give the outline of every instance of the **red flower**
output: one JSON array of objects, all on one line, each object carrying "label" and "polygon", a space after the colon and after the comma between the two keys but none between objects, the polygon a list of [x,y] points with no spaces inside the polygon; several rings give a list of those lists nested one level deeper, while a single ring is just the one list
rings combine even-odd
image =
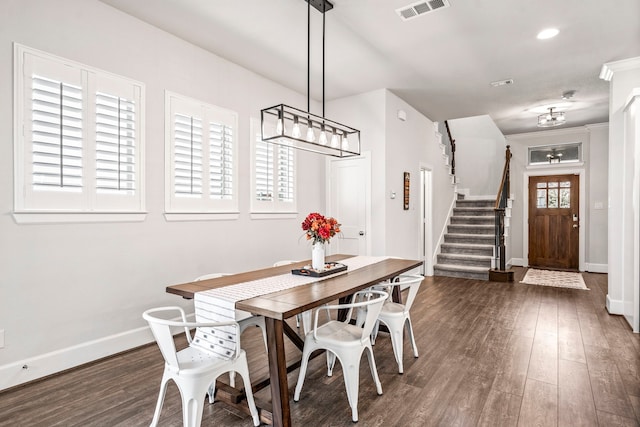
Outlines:
[{"label": "red flower", "polygon": [[335,219],[330,217],[328,218],[318,213],[314,212],[309,214],[302,223],[302,228],[306,235],[307,240],[313,240],[313,243],[328,243],[331,237],[340,232],[340,225]]}]

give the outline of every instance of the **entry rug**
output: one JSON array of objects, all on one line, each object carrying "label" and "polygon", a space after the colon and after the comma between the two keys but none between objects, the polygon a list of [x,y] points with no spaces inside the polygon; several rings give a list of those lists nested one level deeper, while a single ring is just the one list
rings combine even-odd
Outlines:
[{"label": "entry rug", "polygon": [[586,286],[582,276],[580,273],[531,269],[530,267],[520,283],[526,284],[575,289],[589,290]]}]

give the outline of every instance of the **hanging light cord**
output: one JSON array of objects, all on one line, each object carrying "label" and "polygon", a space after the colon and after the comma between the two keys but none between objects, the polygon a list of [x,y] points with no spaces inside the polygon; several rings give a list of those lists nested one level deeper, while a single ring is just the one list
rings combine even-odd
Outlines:
[{"label": "hanging light cord", "polygon": [[308,1],[308,28],[307,37],[308,41],[307,46],[307,111],[310,112],[310,9],[311,5]]},{"label": "hanging light cord", "polygon": [[322,37],[322,113],[323,119],[325,116],[325,27],[326,5],[326,0],[323,0],[323,4]]}]

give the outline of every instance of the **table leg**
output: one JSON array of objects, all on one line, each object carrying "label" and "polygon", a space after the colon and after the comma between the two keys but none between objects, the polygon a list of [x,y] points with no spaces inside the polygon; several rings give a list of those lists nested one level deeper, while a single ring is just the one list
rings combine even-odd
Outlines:
[{"label": "table leg", "polygon": [[272,399],[272,403],[273,425],[277,427],[290,427],[291,423],[286,360],[284,346],[283,321],[267,317],[265,317],[268,347],[268,353],[270,384]]}]

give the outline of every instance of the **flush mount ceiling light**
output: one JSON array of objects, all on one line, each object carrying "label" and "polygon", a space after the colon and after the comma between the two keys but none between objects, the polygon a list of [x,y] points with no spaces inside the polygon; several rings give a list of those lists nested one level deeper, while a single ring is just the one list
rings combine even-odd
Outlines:
[{"label": "flush mount ceiling light", "polygon": [[[348,157],[360,155],[360,131],[324,117],[325,113],[324,84],[325,19],[326,12],[334,8],[332,4],[325,0],[304,0],[308,2],[307,19],[307,111],[283,104],[278,105],[261,110],[261,136],[263,141],[271,143],[303,150],[338,157]],[[315,115],[310,112],[310,23],[311,5],[322,14],[322,116]]]},{"label": "flush mount ceiling light", "polygon": [[552,38],[558,35],[559,34],[559,30],[555,28],[548,28],[541,31],[537,34],[537,39],[542,40],[544,40]]},{"label": "flush mount ceiling light", "polygon": [[566,123],[566,118],[564,112],[560,112],[554,111],[553,112],[554,108],[548,108],[548,113],[542,114],[538,116],[538,122],[537,127],[552,127],[562,125]]}]

